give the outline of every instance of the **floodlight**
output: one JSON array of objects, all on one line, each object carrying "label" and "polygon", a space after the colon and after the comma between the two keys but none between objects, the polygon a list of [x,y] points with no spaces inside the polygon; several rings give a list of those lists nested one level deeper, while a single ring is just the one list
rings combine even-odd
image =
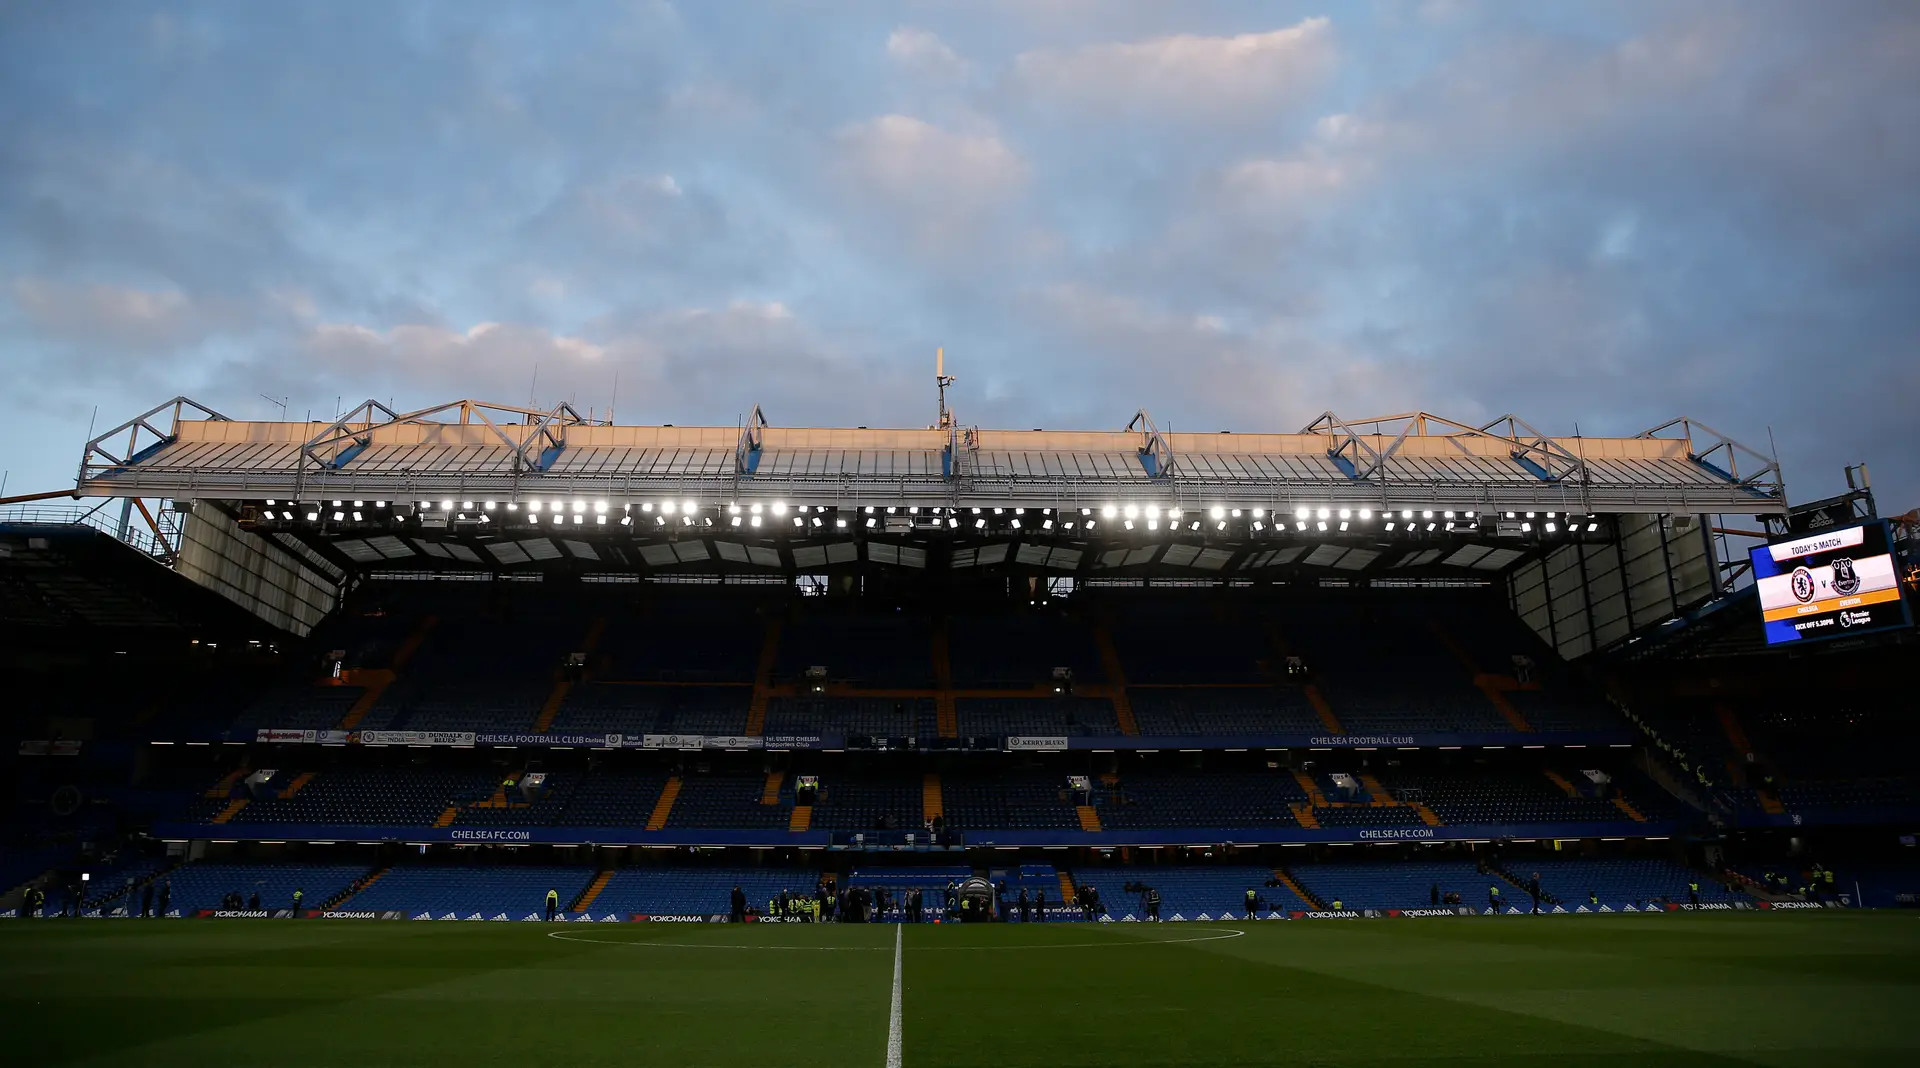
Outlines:
[{"label": "floodlight", "polygon": [[1216,505],[1210,509],[1209,514],[1212,519],[1218,520],[1224,517],[1225,511],[1222,506]]},{"label": "floodlight", "polygon": [[1310,509],[1303,507],[1296,509],[1296,519],[1305,519],[1310,517]]},{"label": "floodlight", "polygon": [[1556,533],[1558,528],[1556,523],[1552,522],[1547,522],[1545,525],[1545,531],[1548,533]]},{"label": "floodlight", "polygon": [[1101,513],[1103,518],[1112,519],[1117,515],[1118,510],[1114,505],[1108,504],[1103,507]]},{"label": "floodlight", "polygon": [[335,521],[340,521],[344,518],[344,514],[339,511],[334,511],[331,518]]},{"label": "floodlight", "polygon": [[441,506],[442,510],[449,511],[453,510],[453,502],[450,500],[441,501]]},{"label": "floodlight", "polygon": [[1521,527],[1522,533],[1531,532],[1532,528],[1532,524],[1529,522],[1522,522]]},{"label": "floodlight", "polygon": [[1330,509],[1323,507],[1318,509],[1317,516],[1318,519],[1324,520],[1330,517]]},{"label": "floodlight", "polygon": [[1372,517],[1371,509],[1361,509],[1359,512],[1359,518],[1363,521],[1370,521]]},{"label": "floodlight", "polygon": [[775,516],[781,516],[786,513],[787,507],[784,502],[776,501],[772,507],[772,511]]},{"label": "floodlight", "polygon": [[594,512],[599,515],[604,515],[608,509],[608,503],[603,500],[594,502]]},{"label": "floodlight", "polygon": [[572,503],[572,511],[577,515],[583,514],[586,510],[586,502],[581,500],[574,500]]},{"label": "floodlight", "polygon": [[696,502],[688,501],[684,501],[681,506],[684,513],[691,514],[698,511],[698,506]]},{"label": "floodlight", "polygon": [[1320,532],[1325,532],[1328,528],[1326,521],[1322,520],[1316,522],[1316,529]]},{"label": "floodlight", "polygon": [[1124,530],[1125,529],[1130,531],[1134,529],[1134,524],[1131,518],[1123,521]]},{"label": "floodlight", "polygon": [[986,519],[976,519],[974,525],[976,529],[983,529],[986,525]]},{"label": "floodlight", "polygon": [[[756,514],[750,517],[750,526],[756,528],[760,526],[762,521],[760,516]],[[755,506],[756,512],[759,506]]]},{"label": "floodlight", "polygon": [[483,505],[484,510],[489,511],[495,510],[496,506],[496,503],[492,501],[486,501]]}]

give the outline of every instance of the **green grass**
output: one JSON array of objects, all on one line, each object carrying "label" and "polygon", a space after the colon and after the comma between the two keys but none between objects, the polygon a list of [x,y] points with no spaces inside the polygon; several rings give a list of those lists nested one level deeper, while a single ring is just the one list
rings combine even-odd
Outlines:
[{"label": "green grass", "polygon": [[[1516,918],[908,929],[904,939],[904,1066],[1382,1065],[1776,1065],[1820,1068],[1920,1064],[1920,1033],[1908,1015],[1920,990],[1920,920],[1907,914],[1818,913],[1640,917]],[[895,935],[891,926],[547,925],[407,922],[188,921],[0,922],[0,1040],[5,1064],[296,1068],[381,1065],[860,1066],[884,1063]],[[1237,931],[1244,937],[1158,944]]]}]

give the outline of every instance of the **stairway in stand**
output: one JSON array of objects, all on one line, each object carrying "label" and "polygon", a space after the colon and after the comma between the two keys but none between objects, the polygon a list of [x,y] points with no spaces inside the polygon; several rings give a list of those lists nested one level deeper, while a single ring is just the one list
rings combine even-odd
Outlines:
[{"label": "stairway in stand", "polygon": [[1284,868],[1274,868],[1273,876],[1304,902],[1309,904],[1316,909],[1324,909],[1325,905],[1323,901],[1311,893],[1293,877],[1289,871]]},{"label": "stairway in stand", "polygon": [[764,734],[767,708],[771,693],[773,672],[777,661],[783,622],[776,617],[768,620],[763,631],[762,642],[755,672],[753,687],[745,730],[745,735],[757,737]]},{"label": "stairway in stand", "polygon": [[614,873],[612,870],[602,870],[566,909],[570,912],[583,912],[590,908],[594,901],[610,881]]},{"label": "stairway in stand", "polygon": [[249,805],[249,800],[244,798],[231,800],[223,810],[210,821],[215,824],[226,824],[235,816]]},{"label": "stairway in stand", "polygon": [[781,791],[784,783],[785,775],[784,771],[778,770],[768,771],[760,803],[764,806],[775,806],[779,804]]},{"label": "stairway in stand", "polygon": [[1506,691],[1525,689],[1529,690],[1538,689],[1537,684],[1520,682],[1512,677],[1481,672],[1469,651],[1438,621],[1431,623],[1431,630],[1435,637],[1471,674],[1474,684],[1517,732],[1531,733],[1533,729],[1522,713],[1506,697]]},{"label": "stairway in stand", "polygon": [[645,827],[649,831],[657,831],[665,828],[682,786],[682,779],[677,775],[669,778],[665,784]]},{"label": "stairway in stand", "polygon": [[957,709],[954,692],[950,650],[949,623],[943,618],[936,621],[931,637],[931,652],[936,683],[936,718],[938,733],[941,738],[958,738]]},{"label": "stairway in stand", "polygon": [[1095,624],[1095,637],[1104,673],[1107,677],[1107,694],[1114,709],[1117,724],[1124,735],[1139,736],[1139,728],[1131,707],[1124,665],[1113,641],[1111,626],[1107,620],[1101,619]]},{"label": "stairway in stand", "polygon": [[389,871],[391,867],[381,867],[360,878],[343,890],[324,902],[320,906],[322,911],[337,908],[378,881]]},{"label": "stairway in stand", "polygon": [[1102,825],[1095,807],[1090,805],[1078,805],[1076,811],[1082,831],[1097,832],[1103,830]]},{"label": "stairway in stand", "polygon": [[[573,683],[569,669],[562,667],[548,696],[544,702],[533,728],[533,733],[547,733],[572,687]],[[577,651],[585,654],[589,659],[595,651],[608,624],[604,617],[596,617],[590,624]]]},{"label": "stairway in stand", "polygon": [[364,686],[363,692],[338,725],[338,729],[351,730],[356,728],[397,678],[400,671],[418,650],[438,623],[438,616],[425,616],[395,653],[389,669],[359,669],[343,672],[339,680],[341,684]]},{"label": "stairway in stand", "polygon": [[[1317,685],[1309,683],[1301,687],[1302,693],[1326,729],[1333,734],[1346,733],[1323,693]],[[1293,648],[1279,625],[1269,620],[1265,626],[1270,645],[1281,655],[1283,661],[1295,655]]]},{"label": "stairway in stand", "polygon": [[923,777],[923,826],[936,818],[940,818],[944,822],[944,812],[943,791],[941,777],[936,773],[926,773]]}]

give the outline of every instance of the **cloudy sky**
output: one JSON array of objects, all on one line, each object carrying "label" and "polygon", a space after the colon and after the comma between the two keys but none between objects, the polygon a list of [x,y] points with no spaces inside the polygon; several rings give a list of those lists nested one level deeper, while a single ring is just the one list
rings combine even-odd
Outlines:
[{"label": "cloudy sky", "polygon": [[1142,405],[1173,430],[1295,430],[1327,408],[1351,418],[1420,408],[1464,420],[1516,412],[1550,433],[1630,434],[1684,413],[1764,448],[1772,432],[1795,500],[1836,492],[1843,464],[1868,460],[1887,512],[1920,505],[1920,4],[1897,2],[1337,3],[1048,0],[913,2],[140,3],[0,1],[0,459],[11,493],[69,486],[90,419],[103,428],[181,392],[236,417],[324,416],[369,395],[410,407],[462,397],[608,407],[624,422],[733,423],[758,402],[776,424],[924,425],[933,419],[932,351],[945,345],[963,420],[988,427],[1118,428]]}]

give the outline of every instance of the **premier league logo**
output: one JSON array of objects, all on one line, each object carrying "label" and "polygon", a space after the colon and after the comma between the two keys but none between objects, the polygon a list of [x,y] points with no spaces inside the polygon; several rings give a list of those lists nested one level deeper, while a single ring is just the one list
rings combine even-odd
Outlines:
[{"label": "premier league logo", "polygon": [[1804,566],[1795,568],[1791,577],[1791,588],[1794,598],[1803,603],[1810,602],[1815,594],[1815,584],[1811,571]]},{"label": "premier league logo", "polygon": [[1860,579],[1851,558],[1837,558],[1831,562],[1832,586],[1835,592],[1842,596],[1851,596],[1860,590]]}]

